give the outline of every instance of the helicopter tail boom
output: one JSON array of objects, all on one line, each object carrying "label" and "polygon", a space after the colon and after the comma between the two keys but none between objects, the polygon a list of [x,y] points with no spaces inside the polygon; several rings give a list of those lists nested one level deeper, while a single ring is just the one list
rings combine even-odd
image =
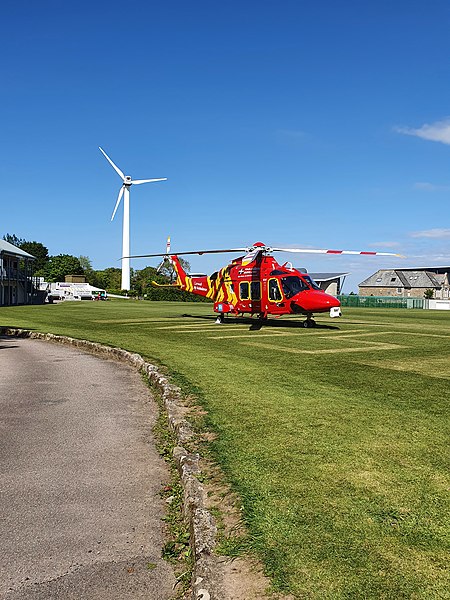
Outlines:
[{"label": "helicopter tail boom", "polygon": [[176,285],[183,290],[211,299],[215,302],[215,311],[217,303],[226,304],[228,308],[225,312],[232,312],[238,301],[236,294],[235,294],[229,274],[229,268],[225,267],[219,271],[214,273],[210,276],[191,276],[186,273],[181,264],[177,255],[171,255],[170,258],[174,267],[177,276]]},{"label": "helicopter tail boom", "polygon": [[181,264],[177,255],[171,255],[170,258],[177,275],[177,279],[175,285],[183,290],[206,297],[209,297],[210,287],[208,284],[208,276],[194,277],[188,275]]}]

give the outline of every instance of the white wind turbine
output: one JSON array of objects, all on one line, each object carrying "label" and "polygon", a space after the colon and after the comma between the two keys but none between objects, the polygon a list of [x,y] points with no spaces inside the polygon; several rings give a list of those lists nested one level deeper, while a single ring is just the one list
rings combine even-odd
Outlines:
[{"label": "white wind turbine", "polygon": [[101,147],[99,149],[117,173],[122,179],[123,183],[120,189],[114,210],[112,214],[111,221],[113,220],[121,200],[124,196],[123,230],[122,247],[122,272],[121,289],[126,290],[130,290],[130,225],[129,208],[130,188],[132,184],[137,185],[145,183],[163,181],[167,180],[167,178],[132,180],[131,176],[125,176],[123,172],[118,168]]}]

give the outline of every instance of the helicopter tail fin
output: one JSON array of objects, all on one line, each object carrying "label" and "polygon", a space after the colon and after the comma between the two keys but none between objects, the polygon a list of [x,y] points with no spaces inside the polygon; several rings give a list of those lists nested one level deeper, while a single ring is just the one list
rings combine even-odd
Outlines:
[{"label": "helicopter tail fin", "polygon": [[171,255],[170,258],[177,276],[175,285],[176,285],[183,290],[205,297],[213,297],[213,290],[208,278],[206,275],[196,276],[189,276],[184,269],[177,255]]},{"label": "helicopter tail fin", "polygon": [[181,264],[179,259],[177,255],[171,255],[170,257],[171,261],[176,273],[177,277],[176,284],[180,286],[182,289],[186,289],[187,285],[187,281],[189,277]]}]

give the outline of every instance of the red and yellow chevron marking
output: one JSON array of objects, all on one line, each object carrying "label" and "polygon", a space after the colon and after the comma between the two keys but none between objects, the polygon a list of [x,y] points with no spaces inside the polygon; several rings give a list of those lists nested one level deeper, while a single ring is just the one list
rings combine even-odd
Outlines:
[{"label": "red and yellow chevron marking", "polygon": [[182,289],[188,292],[206,297],[216,302],[227,302],[236,307],[238,299],[233,287],[232,281],[229,272],[229,266],[225,267],[210,276],[196,277],[192,278],[185,272],[181,265],[177,256],[173,255],[171,259],[177,274],[177,284]]}]

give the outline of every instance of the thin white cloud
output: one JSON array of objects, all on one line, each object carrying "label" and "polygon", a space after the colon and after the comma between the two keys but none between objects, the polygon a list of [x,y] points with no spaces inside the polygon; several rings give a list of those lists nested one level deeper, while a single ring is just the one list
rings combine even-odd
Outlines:
[{"label": "thin white cloud", "polygon": [[430,238],[435,239],[450,238],[450,228],[435,228],[433,229],[426,230],[410,233],[411,237],[416,238]]},{"label": "thin white cloud", "polygon": [[396,248],[400,247],[401,243],[394,241],[383,241],[381,242],[370,243],[368,247],[375,248]]},{"label": "thin white cloud", "polygon": [[417,190],[433,192],[450,191],[450,185],[439,185],[428,182],[416,182],[413,187]]},{"label": "thin white cloud", "polygon": [[282,137],[293,139],[301,139],[305,137],[306,133],[305,132],[300,130],[286,129],[279,129],[276,134]]},{"label": "thin white cloud", "polygon": [[435,141],[450,145],[450,117],[446,117],[445,119],[429,124],[424,124],[421,128],[398,127],[393,128],[395,131],[402,134],[414,136],[431,141]]},{"label": "thin white cloud", "polygon": [[409,267],[414,266],[419,268],[423,268],[426,266],[439,266],[448,265],[450,262],[450,254],[445,252],[439,253],[433,253],[418,255],[410,255],[407,257],[408,261],[407,262]]}]

